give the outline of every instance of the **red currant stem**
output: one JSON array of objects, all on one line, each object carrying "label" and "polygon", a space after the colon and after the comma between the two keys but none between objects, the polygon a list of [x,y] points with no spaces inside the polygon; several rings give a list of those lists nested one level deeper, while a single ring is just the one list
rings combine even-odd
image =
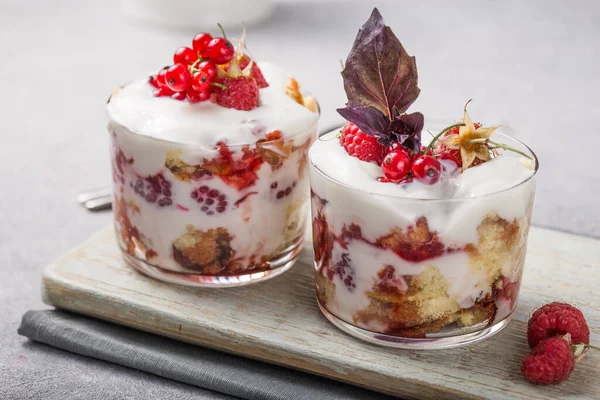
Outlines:
[{"label": "red currant stem", "polygon": [[425,155],[431,150],[433,146],[442,135],[449,130],[455,127],[464,126],[466,125],[463,123],[459,123],[451,125],[445,128],[439,133],[433,137],[433,138],[427,147],[421,154]]},{"label": "red currant stem", "polygon": [[210,85],[211,86],[217,87],[223,90],[225,90],[227,87],[226,86],[216,82],[211,82]]},{"label": "red currant stem", "polygon": [[195,61],[188,67],[190,72],[192,75],[196,72],[198,72],[201,70],[197,68],[197,65],[202,62],[205,61],[209,60],[209,58],[204,58],[200,57]]},{"label": "red currant stem", "polygon": [[224,30],[223,26],[219,23],[217,23],[218,26],[223,36],[223,38],[227,39],[227,37]]},{"label": "red currant stem", "polygon": [[200,60],[202,59],[198,58],[197,60],[192,63],[189,67],[189,70],[192,75],[195,72],[197,72],[197,65],[201,62]]},{"label": "red currant stem", "polygon": [[431,136],[433,137],[431,138],[435,137],[431,131],[427,130],[427,131],[430,135]]},{"label": "red currant stem", "polygon": [[589,344],[585,344],[585,347],[588,348],[593,349],[595,350],[600,351],[600,347],[591,345]]},{"label": "red currant stem", "polygon": [[[490,140],[491,139],[486,139],[481,143],[489,143],[499,148],[501,148],[505,150],[514,152],[525,157],[529,159],[532,159],[532,157],[525,153],[521,151],[504,144],[495,142]],[[479,139],[475,139],[470,142],[473,142],[481,140]]]}]

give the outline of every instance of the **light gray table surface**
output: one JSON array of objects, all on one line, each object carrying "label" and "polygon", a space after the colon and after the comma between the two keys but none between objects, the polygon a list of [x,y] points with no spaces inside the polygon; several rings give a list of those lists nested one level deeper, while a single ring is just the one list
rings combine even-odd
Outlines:
[{"label": "light gray table surface", "polygon": [[[21,315],[29,309],[43,308],[40,298],[40,270],[50,261],[110,222],[111,213],[86,213],[74,200],[79,191],[110,184],[107,137],[103,109],[106,98],[117,85],[148,73],[168,63],[175,48],[188,43],[195,31],[168,31],[122,19],[116,0],[76,1],[4,0],[0,5],[0,240],[0,399],[117,398],[226,398],[213,393],[29,342],[16,334]],[[597,166],[600,150],[600,48],[600,5],[594,1],[382,1],[376,4],[419,66],[421,95],[412,109],[434,118],[459,119],[465,100],[474,98],[469,110],[474,118],[489,124],[504,123],[536,151],[541,161],[533,223],[598,237],[600,181]],[[322,122],[325,126],[340,120],[334,110],[345,103],[338,60],[346,57],[358,27],[366,20],[375,2],[285,3],[266,24],[249,29],[248,44],[257,60],[273,60],[288,69],[319,100],[323,110]]]}]

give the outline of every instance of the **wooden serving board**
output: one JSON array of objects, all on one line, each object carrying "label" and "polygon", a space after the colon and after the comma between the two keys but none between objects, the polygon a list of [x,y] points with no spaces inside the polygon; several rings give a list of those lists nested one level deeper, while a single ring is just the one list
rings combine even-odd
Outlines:
[{"label": "wooden serving board", "polygon": [[185,341],[349,382],[388,394],[418,398],[516,398],[539,399],[570,398],[600,398],[600,352],[591,353],[579,363],[568,381],[553,387],[538,387],[526,383],[519,374],[520,363],[529,352],[525,337],[526,323],[532,310],[546,302],[561,299],[581,307],[592,329],[592,341],[600,344],[600,240],[533,227],[530,234],[528,254],[518,309],[514,318],[506,329],[493,338],[464,348],[432,351],[411,351],[379,347],[359,341],[339,331],[322,316],[316,303],[313,284],[310,250],[305,249],[300,262],[283,275],[266,282],[242,288],[216,289],[181,287],[159,282],[141,275],[126,265],[122,259],[111,227],[107,227],[45,268],[43,275],[44,300],[47,304]]}]

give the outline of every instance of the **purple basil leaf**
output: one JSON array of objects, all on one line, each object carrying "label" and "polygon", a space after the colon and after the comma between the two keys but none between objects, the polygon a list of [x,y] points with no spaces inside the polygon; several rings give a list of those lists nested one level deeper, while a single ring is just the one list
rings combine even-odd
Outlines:
[{"label": "purple basil leaf", "polygon": [[366,134],[377,138],[385,140],[385,137],[390,137],[391,133],[388,129],[390,123],[386,116],[379,110],[373,107],[356,106],[337,109],[338,113],[347,120],[357,125],[360,130]]},{"label": "purple basil leaf", "polygon": [[349,106],[373,106],[383,113],[391,120],[397,115],[405,112],[419,95],[418,80],[415,58],[408,55],[400,42],[389,27],[384,25],[383,19],[376,7],[370,18],[359,31],[347,59],[342,73]]},{"label": "purple basil leaf", "polygon": [[422,113],[416,112],[411,114],[403,114],[397,117],[390,125],[389,129],[396,137],[399,142],[405,147],[415,153],[420,151],[421,147],[421,135],[424,124],[424,117]]}]

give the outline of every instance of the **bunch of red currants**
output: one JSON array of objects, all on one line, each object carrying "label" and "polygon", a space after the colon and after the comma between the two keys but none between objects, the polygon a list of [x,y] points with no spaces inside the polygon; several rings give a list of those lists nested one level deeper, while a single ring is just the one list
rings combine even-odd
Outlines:
[{"label": "bunch of red currants", "polygon": [[173,57],[174,64],[160,70],[157,74],[150,77],[150,82],[156,89],[155,96],[169,96],[179,100],[187,100],[191,102],[198,102],[210,99],[212,88],[219,85],[215,81],[217,77],[217,66],[231,62],[235,54],[235,49],[231,42],[224,37],[213,37],[208,33],[199,33],[193,38],[192,47],[181,47],[176,50]]},{"label": "bunch of red currants", "polygon": [[425,153],[425,147],[421,152],[411,155],[410,150],[403,146],[397,141],[388,146],[384,146],[378,142],[376,138],[363,133],[354,123],[349,123],[341,129],[340,143],[350,155],[367,162],[375,162],[381,166],[384,177],[378,179],[383,182],[408,183],[416,179],[427,184],[434,184],[440,179],[442,167],[439,161],[432,154],[431,148]]},{"label": "bunch of red currants", "polygon": [[427,184],[434,184],[439,180],[441,173],[441,163],[435,158],[429,150],[427,154],[418,153],[411,157],[407,149],[398,144],[395,146],[392,145],[390,150],[385,156],[381,164],[382,170],[386,179],[392,182],[409,182],[415,179]]}]

